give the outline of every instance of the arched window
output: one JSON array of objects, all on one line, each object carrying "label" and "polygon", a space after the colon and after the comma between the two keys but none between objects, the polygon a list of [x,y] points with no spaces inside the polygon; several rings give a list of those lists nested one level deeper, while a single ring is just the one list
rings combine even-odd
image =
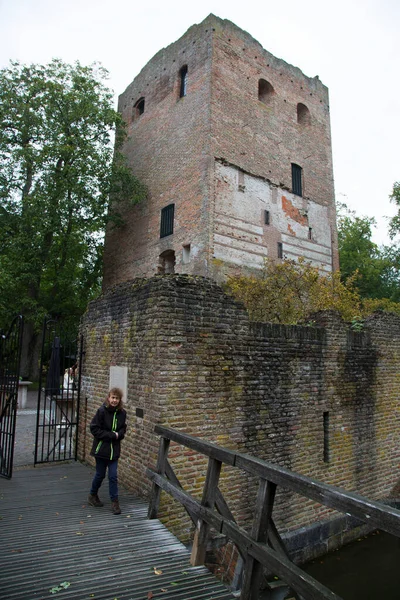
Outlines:
[{"label": "arched window", "polygon": [[133,117],[134,119],[138,117],[144,113],[145,105],[145,99],[146,98],[142,97],[134,104],[133,113]]},{"label": "arched window", "polygon": [[311,115],[309,110],[307,106],[301,103],[297,103],[297,122],[302,125],[310,125],[311,123]]},{"label": "arched window", "polygon": [[158,273],[162,274],[175,273],[175,252],[172,250],[167,250],[160,254],[159,257]]},{"label": "arched window", "polygon": [[187,92],[188,70],[188,69],[187,65],[185,65],[180,69],[179,73],[180,81],[180,90],[179,97],[181,98],[185,96],[186,96]]},{"label": "arched window", "polygon": [[260,101],[266,104],[270,102],[271,102],[272,98],[275,93],[273,86],[267,81],[263,79],[260,79],[258,83],[258,97]]}]

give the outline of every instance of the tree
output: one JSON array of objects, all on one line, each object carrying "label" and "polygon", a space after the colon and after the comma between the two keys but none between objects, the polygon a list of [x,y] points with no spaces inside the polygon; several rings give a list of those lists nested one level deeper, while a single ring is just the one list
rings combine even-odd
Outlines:
[{"label": "tree", "polygon": [[366,217],[358,217],[353,211],[349,211],[345,204],[338,203],[338,233],[340,264],[341,277],[344,282],[353,277],[354,284],[362,298],[377,298],[381,299],[386,298],[395,301],[400,300],[398,281],[399,277],[398,262],[392,248],[384,246],[380,247],[372,241],[372,228],[376,223],[374,218]]},{"label": "tree", "polygon": [[[0,324],[3,328],[17,312],[24,314],[32,339],[40,327],[45,313],[78,323],[88,301],[99,292],[104,228],[108,220],[117,226],[120,222],[120,215],[108,209],[110,197],[120,205],[138,202],[145,194],[145,190],[131,174],[118,151],[123,136],[122,121],[112,106],[112,93],[104,83],[108,72],[99,65],[83,66],[78,62],[70,66],[56,59],[47,65],[24,65],[14,62],[0,72]],[[116,135],[116,151],[111,142]]]},{"label": "tree", "polygon": [[227,289],[233,296],[244,304],[249,313],[250,319],[261,322],[295,324],[308,321],[311,313],[323,310],[337,310],[345,320],[350,321],[362,314],[362,306],[358,292],[354,287],[354,282],[350,277],[346,283],[341,282],[340,272],[324,275],[315,267],[301,258],[298,262],[287,260],[280,262],[267,260],[263,270],[259,275],[249,276],[244,275],[229,277],[227,283]]},{"label": "tree", "polygon": [[398,208],[397,213],[389,222],[389,234],[392,240],[400,233],[400,181],[394,183],[392,192],[390,196],[390,199],[392,203],[396,204]]}]

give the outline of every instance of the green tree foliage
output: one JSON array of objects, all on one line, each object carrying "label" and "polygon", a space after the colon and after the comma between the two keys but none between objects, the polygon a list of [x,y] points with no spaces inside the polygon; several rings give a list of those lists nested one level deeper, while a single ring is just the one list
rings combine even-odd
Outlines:
[{"label": "green tree foliage", "polygon": [[338,203],[338,235],[341,277],[344,282],[351,278],[362,299],[382,299],[386,298],[396,302],[400,300],[399,285],[399,262],[397,254],[393,247],[380,247],[372,241],[372,228],[376,223],[373,218],[356,216],[354,212],[347,209],[346,205]]},{"label": "green tree foliage", "polygon": [[244,303],[252,320],[263,322],[294,324],[307,321],[313,312],[330,309],[339,311],[344,319],[349,321],[361,313],[361,304],[359,295],[350,278],[347,283],[342,283],[339,273],[323,275],[318,269],[301,258],[298,262],[287,260],[281,262],[267,261],[260,276],[234,276],[229,278],[227,282],[227,289],[237,299]]},{"label": "green tree foliage", "polygon": [[298,262],[287,260],[280,262],[266,261],[263,271],[259,276],[233,276],[229,278],[226,285],[227,291],[244,304],[252,321],[291,324],[308,323],[312,313],[324,310],[336,310],[345,321],[353,323],[356,329],[364,317],[379,309],[400,313],[400,305],[387,300],[362,300],[355,284],[356,275],[348,277],[344,283],[339,272],[324,274],[302,258]]},{"label": "green tree foliage", "polygon": [[112,93],[104,83],[108,73],[100,66],[67,65],[58,59],[46,65],[24,65],[14,62],[0,72],[0,327],[5,327],[17,312],[23,313],[27,321],[39,327],[45,314],[62,317],[77,323],[88,302],[99,291],[104,227],[110,218],[118,226],[119,214],[108,210],[110,197],[121,203],[134,203],[145,195],[145,190],[130,173],[118,151],[113,150],[113,136],[117,136],[116,148],[123,135],[120,117],[113,108]]},{"label": "green tree foliage", "polygon": [[400,181],[394,183],[392,193],[390,197],[391,202],[397,206],[397,214],[390,220],[389,227],[389,234],[392,240],[393,239],[400,234]]}]

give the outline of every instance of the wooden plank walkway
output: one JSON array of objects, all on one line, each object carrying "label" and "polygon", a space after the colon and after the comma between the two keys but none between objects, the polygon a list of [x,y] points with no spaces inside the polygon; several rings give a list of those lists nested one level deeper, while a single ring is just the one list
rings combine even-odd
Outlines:
[{"label": "wooden plank walkway", "polygon": [[[235,597],[205,567],[190,567],[189,552],[158,520],[147,520],[147,505],[124,489],[120,490],[121,515],[116,516],[111,513],[108,502],[101,508],[96,509],[87,505],[87,496],[93,470],[79,463],[16,469],[11,480],[0,479],[0,541],[1,547],[0,584],[0,598],[6,600],[149,600],[230,600]],[[108,497],[108,480],[103,483],[100,496],[104,501]],[[64,581],[70,585],[56,591]]]}]

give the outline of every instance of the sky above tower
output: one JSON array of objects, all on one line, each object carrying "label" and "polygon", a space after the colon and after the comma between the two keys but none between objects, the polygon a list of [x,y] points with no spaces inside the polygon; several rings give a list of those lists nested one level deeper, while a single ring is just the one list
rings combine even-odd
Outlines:
[{"label": "sky above tower", "polygon": [[395,206],[388,201],[394,181],[400,181],[400,92],[398,31],[400,26],[400,3],[396,0],[338,0],[334,3],[317,0],[283,0],[274,3],[255,0],[204,0],[200,4],[179,0],[151,0],[147,3],[138,3],[131,0],[71,0],[64,2],[49,0],[0,0],[0,68],[6,67],[11,59],[27,63],[47,63],[54,57],[69,62],[79,60],[83,65],[98,61],[110,72],[109,86],[114,90],[116,99],[157,51],[180,38],[190,26],[203,20],[211,13],[232,21],[251,35],[269,52],[298,67],[309,77],[317,76],[329,88],[336,200],[345,203],[360,216],[375,217],[378,223],[373,238],[377,243],[389,243],[387,232],[387,218],[395,214]]}]

